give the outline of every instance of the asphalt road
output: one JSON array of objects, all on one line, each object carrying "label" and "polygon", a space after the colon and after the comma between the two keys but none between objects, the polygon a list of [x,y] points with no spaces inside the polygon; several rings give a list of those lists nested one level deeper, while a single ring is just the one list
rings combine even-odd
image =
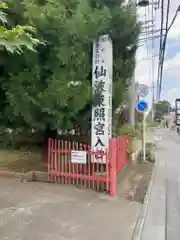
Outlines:
[{"label": "asphalt road", "polygon": [[[164,167],[158,168],[161,172],[165,170],[164,178],[165,180],[165,208],[164,212],[165,220],[165,240],[180,240],[180,135],[178,135],[174,132],[170,130],[166,129],[160,129],[156,131],[155,139],[157,143],[158,149],[157,151],[159,158],[160,163],[165,162]],[[157,218],[157,215],[152,217]],[[163,214],[162,211],[159,214]],[[161,197],[160,194],[159,192],[159,197]],[[158,215],[158,209],[157,210]],[[163,227],[163,221],[162,224]]]},{"label": "asphalt road", "polygon": [[102,194],[99,194],[94,191],[84,189],[80,190],[75,187],[52,184],[36,183],[23,183],[12,180],[4,179],[0,178],[0,240],[84,240],[93,240],[91,239],[106,240],[112,239],[115,240],[130,240],[131,238],[140,209],[140,204],[116,198],[112,199]]},{"label": "asphalt road", "polygon": [[152,187],[150,191],[149,198],[147,202],[147,211],[145,211],[145,214],[142,219],[142,223],[140,226],[140,237],[138,240],[180,240],[180,136],[173,132],[167,129],[158,129],[155,131],[154,138],[157,147],[156,150],[157,159],[158,159],[156,167],[152,181]]},{"label": "asphalt road", "polygon": [[164,136],[165,151],[164,152],[167,166],[166,167],[166,239],[169,240],[179,240],[180,238],[180,136],[175,134],[175,133],[170,131],[166,131],[166,133]]}]

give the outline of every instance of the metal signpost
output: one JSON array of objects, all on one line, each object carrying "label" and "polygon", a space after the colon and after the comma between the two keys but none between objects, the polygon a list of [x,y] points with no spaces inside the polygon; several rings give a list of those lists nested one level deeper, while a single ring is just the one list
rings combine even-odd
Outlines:
[{"label": "metal signpost", "polygon": [[175,102],[175,116],[176,126],[180,126],[180,99],[176,99]]},{"label": "metal signpost", "polygon": [[142,100],[139,100],[137,103],[137,110],[142,113],[143,113],[143,162],[146,162],[146,116],[145,114],[148,109],[148,105],[146,101]]},{"label": "metal signpost", "polygon": [[175,128],[178,134],[180,133],[179,129],[180,131],[180,99],[176,99],[175,102]]}]

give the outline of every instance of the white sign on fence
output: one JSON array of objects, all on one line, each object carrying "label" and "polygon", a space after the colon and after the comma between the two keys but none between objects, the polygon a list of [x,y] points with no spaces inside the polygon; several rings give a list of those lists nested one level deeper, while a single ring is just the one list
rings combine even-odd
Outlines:
[{"label": "white sign on fence", "polygon": [[[93,48],[92,79],[92,83],[93,95],[96,93],[97,89],[101,92],[99,105],[92,107],[92,117],[91,138],[91,147],[94,152],[99,152],[104,151],[108,148],[109,142],[110,137],[111,139],[112,131],[112,81],[113,59],[113,51],[112,42],[108,35],[104,35],[99,37],[99,39],[93,43]],[[106,163],[106,157],[102,157],[101,155],[95,156],[94,162],[99,162]]]},{"label": "white sign on fence", "polygon": [[71,162],[73,163],[86,164],[86,159],[87,159],[86,155],[86,151],[71,151]]}]

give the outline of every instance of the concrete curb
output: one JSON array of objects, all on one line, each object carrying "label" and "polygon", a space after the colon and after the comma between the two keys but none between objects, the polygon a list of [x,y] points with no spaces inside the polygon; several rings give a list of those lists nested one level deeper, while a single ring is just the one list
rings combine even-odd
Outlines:
[{"label": "concrete curb", "polygon": [[11,178],[22,181],[28,182],[37,181],[48,182],[48,174],[47,172],[37,171],[30,171],[25,173],[15,172],[6,171],[4,170],[5,171],[0,171],[0,177],[7,178]]},{"label": "concrete curb", "polygon": [[158,163],[158,159],[156,155],[156,161],[153,172],[151,178],[146,195],[144,201],[140,210],[140,213],[138,219],[136,223],[134,232],[132,238],[132,240],[141,240],[141,238],[145,221],[147,213],[149,201],[151,197],[151,194],[154,182],[156,171]]}]

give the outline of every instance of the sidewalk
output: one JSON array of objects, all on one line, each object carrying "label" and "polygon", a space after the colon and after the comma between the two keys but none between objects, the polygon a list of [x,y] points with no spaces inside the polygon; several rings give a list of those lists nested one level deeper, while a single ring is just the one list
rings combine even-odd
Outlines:
[{"label": "sidewalk", "polygon": [[180,179],[180,136],[174,135],[176,134],[168,130],[160,130],[162,129],[156,131],[156,136],[160,137],[161,140],[157,143],[157,162],[156,167],[154,171],[152,181],[150,185],[148,190],[147,197],[143,206],[139,220],[137,224],[133,240],[166,240],[180,240],[180,208],[179,201]]}]

